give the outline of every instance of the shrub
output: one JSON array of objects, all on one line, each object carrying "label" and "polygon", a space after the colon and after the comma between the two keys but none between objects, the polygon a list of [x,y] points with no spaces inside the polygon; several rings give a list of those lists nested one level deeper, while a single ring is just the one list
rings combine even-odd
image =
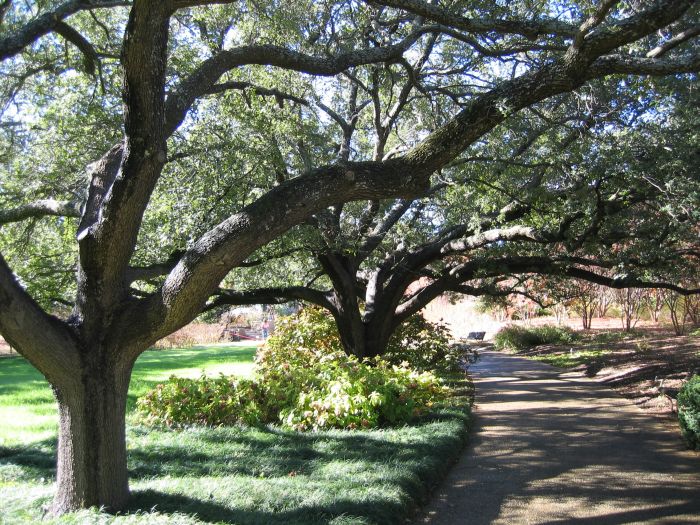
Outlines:
[{"label": "shrub", "polygon": [[[159,385],[138,401],[139,414],[145,423],[173,426],[197,424],[217,426],[243,423],[250,425],[278,421],[285,427],[296,430],[351,429],[403,424],[448,399],[450,391],[433,372],[416,370],[405,364],[397,365],[381,358],[363,362],[342,352],[333,319],[318,309],[306,309],[296,316],[279,323],[276,333],[256,357],[256,379],[252,381],[221,376],[214,379],[203,377],[197,380],[171,378],[167,383]],[[444,349],[441,341],[430,347],[424,340],[428,338],[426,325],[414,322],[411,329],[421,328],[422,333],[411,351],[416,353],[422,348],[431,354],[421,357],[426,362],[437,357]]]},{"label": "shrub", "polygon": [[[334,320],[326,311],[316,308],[306,308],[294,316],[286,318],[279,322],[275,333],[268,341],[265,348],[258,355],[258,364],[265,368],[276,367],[280,363],[294,364],[302,361],[317,360],[325,356],[333,356],[343,350]],[[444,325],[428,322],[421,314],[416,314],[400,325],[390,339],[386,351],[382,358],[394,365],[407,363],[409,367],[423,371],[453,372],[458,370],[459,361],[463,354],[459,346],[450,344],[449,331]],[[274,355],[273,359],[269,361],[268,355]]]},{"label": "shrub", "polygon": [[209,426],[232,425],[239,423],[250,425],[258,425],[271,417],[260,408],[264,406],[260,401],[263,393],[258,382],[221,375],[213,378],[203,375],[198,379],[190,379],[171,376],[167,382],[156,386],[137,401],[137,412],[145,424],[162,424],[172,427],[179,427],[196,424]]},{"label": "shrub", "polygon": [[500,350],[519,351],[545,344],[569,344],[575,341],[576,337],[575,333],[568,328],[550,325],[546,325],[527,329],[522,327],[512,325],[502,328],[494,337],[494,344],[496,348]]},{"label": "shrub", "polygon": [[265,345],[256,356],[256,364],[263,370],[273,369],[281,365],[297,366],[317,361],[325,357],[334,356],[343,351],[335,323],[331,315],[318,308],[305,308],[296,315],[284,318],[278,321],[275,332],[267,341]]},{"label": "shrub", "polygon": [[420,415],[435,405],[447,399],[449,391],[435,375],[429,372],[420,372],[404,367],[392,365],[381,359],[377,359],[372,364],[358,362],[355,357],[344,357],[340,359],[327,361],[314,366],[315,377],[305,385],[294,404],[280,411],[280,418],[284,426],[297,430],[323,430],[333,428],[351,429],[403,424]]},{"label": "shrub", "polygon": [[427,321],[422,315],[416,314],[400,325],[389,341],[386,354],[381,357],[396,366],[406,362],[412,368],[423,371],[437,371],[443,373],[450,373],[459,370],[459,364],[464,352],[460,345],[450,344],[449,329],[444,325]]},{"label": "shrub", "polygon": [[691,379],[684,384],[679,393],[677,398],[678,406],[678,418],[682,433],[689,447],[700,451],[700,375],[694,375]]},{"label": "shrub", "polygon": [[[307,308],[295,316],[281,321],[277,330],[255,359],[266,393],[267,411],[277,410],[284,426],[298,430],[317,430],[335,428],[372,428],[377,426],[401,424],[447,398],[449,391],[438,377],[429,372],[412,369],[407,363],[397,364],[380,357],[370,362],[361,362],[355,357],[344,354],[333,318],[322,310]],[[444,330],[437,333],[437,341],[433,346],[428,343],[429,332],[427,322],[411,322],[407,330],[396,336],[407,344],[407,353],[401,353],[396,338],[391,348],[394,360],[417,361],[419,352],[425,352],[419,364],[425,364],[439,355],[447,344]]]}]

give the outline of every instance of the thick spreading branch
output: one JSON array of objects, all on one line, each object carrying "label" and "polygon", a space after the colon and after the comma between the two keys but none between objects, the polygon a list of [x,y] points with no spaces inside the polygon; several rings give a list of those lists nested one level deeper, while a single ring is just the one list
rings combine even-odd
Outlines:
[{"label": "thick spreading branch", "polygon": [[270,66],[317,76],[333,76],[355,66],[396,61],[414,44],[421,35],[421,31],[415,31],[399,43],[385,47],[367,48],[325,57],[309,55],[278,46],[268,45],[257,45],[245,46],[223,51],[202,63],[195,71],[172,90],[168,97],[166,112],[166,129],[169,135],[177,129],[194,102],[203,95],[207,94],[223,75],[227,72],[245,65],[259,65]]},{"label": "thick spreading branch", "polygon": [[[150,320],[145,324],[152,328],[157,336],[170,333],[198,314],[230,269],[239,265],[254,251],[277,237],[286,230],[334,204],[351,200],[382,198],[389,196],[414,197],[427,191],[428,178],[407,175],[400,164],[393,162],[378,163],[366,162],[325,167],[277,186],[241,212],[227,219],[197,241],[168,276],[160,292],[137,307],[124,320],[124,330],[131,333],[132,317]],[[146,334],[137,336],[152,338],[153,331]]]},{"label": "thick spreading branch", "polygon": [[55,32],[62,36],[65,39],[75,45],[82,54],[83,53],[85,70],[91,75],[95,75],[99,59],[98,55],[91,43],[76,30],[67,24],[59,20],[55,27]]},{"label": "thick spreading branch", "polygon": [[81,217],[81,203],[76,201],[59,201],[52,199],[43,199],[32,202],[10,209],[4,210],[0,209],[0,225],[21,221],[32,218],[38,218],[46,216]]},{"label": "thick spreading branch", "polygon": [[78,356],[76,340],[64,323],[45,313],[37,303],[23,289],[0,254],[0,332],[11,345],[16,348],[40,371],[52,382],[69,377],[78,369]]},{"label": "thick spreading branch", "polygon": [[206,306],[205,310],[211,310],[222,306],[231,305],[239,306],[244,305],[269,304],[283,304],[292,301],[305,301],[322,307],[330,311],[334,309],[334,306],[329,298],[331,293],[302,286],[293,286],[289,287],[265,288],[250,290],[238,291],[221,289],[217,293]]},{"label": "thick spreading branch", "polygon": [[44,35],[57,30],[61,25],[63,20],[79,11],[130,5],[130,2],[122,0],[70,0],[60,5],[51,11],[46,12],[27,23],[0,40],[0,60],[4,60],[17,54]]},{"label": "thick spreading branch", "polygon": [[431,3],[421,0],[367,0],[367,3],[400,9],[439,23],[448,26],[472,33],[479,34],[499,33],[506,34],[519,34],[533,39],[540,35],[546,35],[573,36],[578,29],[573,25],[552,19],[544,19],[527,21],[519,20],[484,19],[470,18],[451,13],[432,2]]},{"label": "thick spreading branch", "polygon": [[674,36],[662,44],[649,51],[646,55],[647,58],[660,58],[668,52],[685,42],[695,37],[700,35],[700,24],[690,27]]},{"label": "thick spreading branch", "polygon": [[[509,81],[504,82],[490,91],[470,101],[460,113],[447,124],[433,133],[419,145],[407,153],[406,158],[413,166],[431,171],[435,171],[454,159],[473,142],[514,113],[537,102],[558,94],[571,91],[581,86],[585,81],[621,72],[623,62],[619,60],[607,61],[601,56],[664,27],[678,18],[693,4],[691,0],[669,0],[611,26],[593,31],[579,49],[570,49],[561,59]],[[651,63],[644,67],[643,61],[651,59],[639,59],[631,63],[625,72],[631,74],[645,74],[654,69]],[[674,62],[684,70],[697,64],[700,59],[692,56],[691,64]],[[639,69],[635,71],[633,64],[639,65]]]},{"label": "thick spreading branch", "polygon": [[[108,315],[109,310],[124,299],[129,287],[125,277],[136,242],[143,215],[167,158],[166,137],[163,127],[166,72],[170,14],[170,5],[156,0],[145,0],[135,4],[130,13],[122,56],[125,80],[123,88],[125,133],[124,147],[114,146],[101,163],[106,170],[93,177],[94,195],[99,196],[100,204],[97,208],[94,202],[89,202],[85,212],[95,217],[94,223],[81,224],[79,235],[80,259],[77,310],[82,317],[89,311],[93,313],[93,326],[85,326],[86,333],[97,333],[102,322],[101,315]],[[119,168],[113,171],[120,159]]]},{"label": "thick spreading branch", "polygon": [[560,260],[556,257],[532,256],[511,256],[503,257],[473,259],[451,269],[402,303],[396,309],[396,322],[399,324],[419,311],[435,298],[448,291],[459,289],[471,280],[525,274],[558,276],[569,278],[575,278],[617,289],[628,288],[667,289],[685,295],[700,294],[700,288],[686,288],[670,282],[646,280],[633,275],[607,277],[592,270],[576,266],[566,259]]}]

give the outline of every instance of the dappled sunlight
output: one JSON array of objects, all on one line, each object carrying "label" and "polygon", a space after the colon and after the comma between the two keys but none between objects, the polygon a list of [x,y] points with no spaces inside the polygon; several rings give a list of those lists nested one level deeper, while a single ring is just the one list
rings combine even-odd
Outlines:
[{"label": "dappled sunlight", "polygon": [[[503,354],[483,352],[481,361],[474,366],[476,393],[476,428],[468,454],[458,465],[423,518],[426,523],[447,524],[458,523],[459,517],[469,515],[469,523],[481,524],[500,523],[664,523],[688,523],[700,513],[700,455],[686,451],[677,430],[661,421],[654,421],[635,407],[633,401],[619,397],[614,392],[592,380],[570,372],[562,373],[547,365]],[[515,382],[510,377],[524,377],[524,371],[529,379]],[[542,380],[534,380],[539,370]]]},{"label": "dappled sunlight", "polygon": [[[270,427],[255,428],[235,427],[192,427],[177,431],[143,427],[130,427],[127,437],[129,470],[133,495],[124,518],[125,522],[136,515],[151,514],[157,523],[177,523],[177,515],[217,523],[244,523],[250,519],[257,523],[326,523],[318,516],[372,516],[371,523],[389,523],[398,515],[404,515],[408,504],[425,498],[425,487],[434,485],[460,451],[464,432],[464,414],[454,409],[451,414],[443,413],[438,420],[420,420],[410,426],[368,431],[336,431],[301,433]],[[41,478],[46,482],[30,501],[33,509],[42,497],[50,497],[55,473],[55,440],[18,449],[0,448],[0,499],[15,487],[34,484]],[[29,502],[25,495],[11,504],[24,510]]]},{"label": "dappled sunlight", "polygon": [[[462,448],[468,416],[463,407],[443,408],[402,427],[360,431],[295,432],[274,427],[191,427],[175,430],[127,424],[128,467],[133,497],[125,514],[114,519],[117,523],[148,520],[154,523],[180,523],[205,522],[228,523],[254,522],[275,524],[323,522],[324,516],[372,516],[373,523],[387,523],[426,497],[426,486],[433,486],[445,473]],[[24,430],[27,442],[0,445],[0,498],[15,515],[27,515],[29,522],[41,520],[40,506],[48,502],[53,494],[56,474],[56,423],[48,433],[37,433],[36,429]],[[159,350],[145,353],[135,368],[129,396],[130,403],[161,374],[163,378],[189,370],[198,376],[202,368],[215,375],[224,366],[236,369],[252,365],[254,349],[250,347],[221,348],[194,350]],[[16,406],[12,417],[20,421],[35,409],[55,418],[55,407],[52,401],[28,407]],[[93,510],[75,514],[76,522],[111,522],[113,518]],[[51,401],[51,390],[44,382],[40,388]],[[21,391],[20,385],[4,382],[15,393]],[[10,502],[7,494],[18,494]],[[127,421],[136,422],[130,413]]]}]

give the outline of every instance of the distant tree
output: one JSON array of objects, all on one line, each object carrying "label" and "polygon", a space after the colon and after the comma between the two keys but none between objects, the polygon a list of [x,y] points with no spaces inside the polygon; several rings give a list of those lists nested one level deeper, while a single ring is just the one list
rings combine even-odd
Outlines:
[{"label": "distant tree", "polygon": [[582,320],[583,329],[587,330],[592,327],[592,320],[600,305],[600,295],[598,286],[592,283],[576,281],[576,290],[575,297],[572,302],[574,310],[578,313]]},{"label": "distant tree", "polygon": [[677,336],[681,336],[685,333],[688,316],[688,303],[685,297],[679,294],[669,291],[665,291],[663,295],[664,303],[668,309],[674,331]]},{"label": "distant tree", "polygon": [[620,315],[624,332],[631,332],[639,321],[641,312],[644,305],[644,291],[638,288],[624,288],[616,291],[616,297],[620,310]]},{"label": "distant tree", "polygon": [[652,289],[646,291],[643,298],[645,307],[649,313],[651,318],[655,323],[659,322],[661,313],[663,309],[665,290],[659,289]]}]

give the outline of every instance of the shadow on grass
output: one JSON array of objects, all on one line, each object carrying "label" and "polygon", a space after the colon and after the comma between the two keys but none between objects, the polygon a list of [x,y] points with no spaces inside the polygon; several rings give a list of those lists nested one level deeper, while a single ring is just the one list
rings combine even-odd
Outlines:
[{"label": "shadow on grass", "polygon": [[14,481],[31,481],[43,478],[50,481],[54,480],[56,475],[56,460],[57,438],[50,438],[43,441],[33,443],[29,446],[23,447],[8,447],[0,446],[0,474],[4,466],[10,466],[14,465],[20,467],[21,471],[21,475],[15,477]]},{"label": "shadow on grass", "polygon": [[310,505],[291,510],[267,511],[260,511],[230,507],[215,501],[205,501],[185,496],[150,490],[134,492],[127,513],[136,513],[153,510],[163,513],[174,513],[185,514],[207,523],[245,524],[258,525],[324,524],[334,522],[334,518],[343,517],[342,523],[376,523],[387,524],[403,522],[402,516],[406,516],[405,502],[382,500],[380,505],[372,505],[367,502],[361,502],[344,499],[335,500],[327,505]]},{"label": "shadow on grass", "polygon": [[[466,417],[454,411],[440,415],[436,414],[410,427],[362,432],[345,432],[299,433],[272,427],[255,429],[222,428],[200,431],[196,437],[197,447],[188,447],[177,441],[177,433],[171,431],[161,432],[169,441],[157,439],[151,445],[146,443],[129,452],[130,475],[135,479],[145,479],[164,476],[181,477],[229,476],[233,475],[277,477],[286,476],[291,472],[303,475],[313,475],[333,462],[341,461],[350,464],[361,462],[370,468],[379,467],[389,461],[401,463],[429,462],[431,458],[451,457],[462,447],[463,437],[457,432],[445,432],[442,425],[453,419],[457,425],[464,425]],[[396,436],[401,432],[415,432],[414,438],[400,439]],[[435,477],[439,477],[441,470],[438,466],[441,460],[435,462]]]},{"label": "shadow on grass", "polygon": [[[128,511],[156,509],[161,512],[174,512],[196,515],[201,519],[227,523],[327,523],[335,517],[343,516],[341,522],[363,523],[369,515],[372,523],[393,523],[406,514],[411,505],[425,502],[430,491],[444,475],[453,460],[462,449],[466,416],[457,410],[448,410],[441,414],[434,414],[404,428],[373,431],[301,433],[273,428],[207,428],[178,432],[135,427],[129,431],[129,474],[133,481],[149,482],[164,479],[219,479],[235,491],[256,485],[264,504],[256,511],[256,505],[232,500],[214,501],[207,490],[199,487],[183,496],[177,491],[135,490]],[[55,479],[56,439],[50,439],[24,447],[0,447],[0,477],[4,466],[10,466],[4,473],[14,481],[31,482],[43,478],[48,481]],[[362,486],[360,498],[349,495]],[[345,520],[346,516],[364,517],[359,520]],[[327,494],[318,501],[319,490]]]}]

